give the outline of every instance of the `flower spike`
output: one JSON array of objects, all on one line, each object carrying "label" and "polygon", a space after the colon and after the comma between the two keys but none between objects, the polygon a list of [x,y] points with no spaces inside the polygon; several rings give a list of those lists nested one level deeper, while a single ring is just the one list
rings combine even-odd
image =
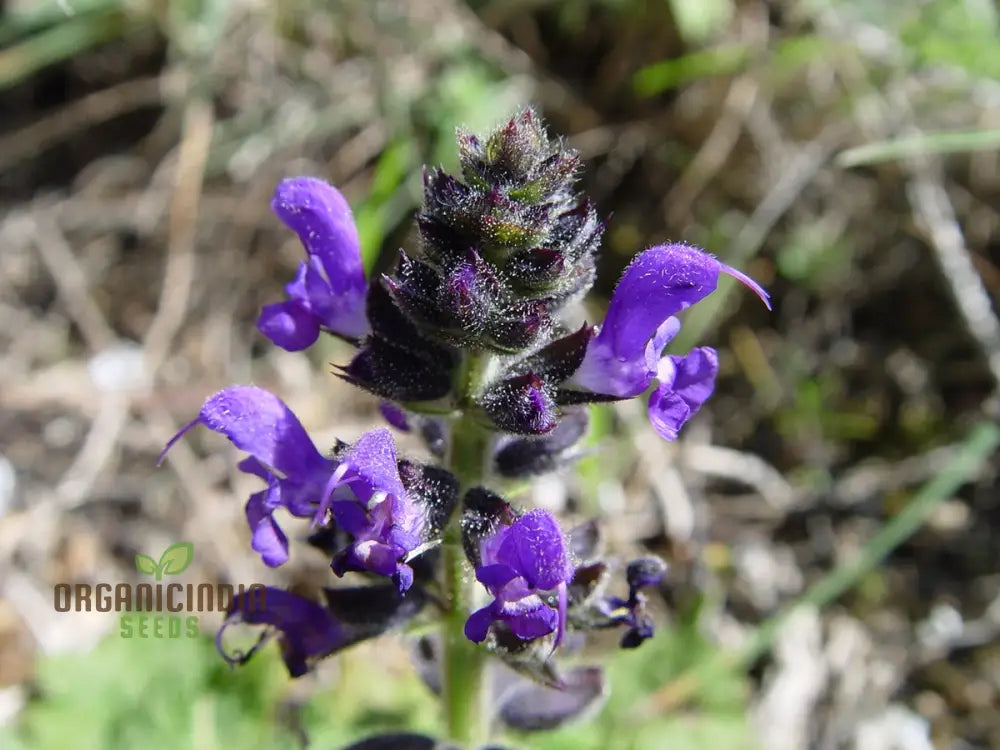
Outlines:
[{"label": "flower spike", "polygon": [[[459,172],[427,167],[414,240],[369,284],[351,208],[338,189],[314,177],[292,177],[277,184],[270,206],[306,251],[281,301],[262,308],[256,326],[275,345],[292,352],[308,348],[324,333],[339,336],[357,350],[331,367],[339,378],[376,396],[386,425],[423,443],[432,459],[400,457],[390,429],[371,429],[351,443],[336,440],[330,451],[317,447],[295,414],[276,395],[255,386],[232,386],[207,398],[195,418],[169,441],[160,457],[197,425],[219,433],[245,454],[237,467],[261,481],[244,505],[253,549],[270,568],[287,562],[291,537],[281,526],[280,511],[312,523],[303,539],[335,575],[361,573],[361,586],[339,581],[315,600],[278,588],[256,586],[256,595],[233,596],[216,645],[230,663],[244,663],[271,636],[277,640],[290,675],[306,674],[318,660],[401,626],[428,608],[440,617],[440,665],[429,682],[448,705],[448,742],[475,745],[481,726],[533,731],[554,728],[595,708],[607,693],[602,669],[588,665],[565,670],[564,659],[582,651],[585,631],[620,627],[622,648],[635,648],[655,633],[646,590],[661,585],[667,564],[654,556],[631,561],[615,590],[608,590],[616,563],[603,555],[596,519],[566,533],[549,510],[516,508],[485,486],[497,480],[531,477],[559,469],[598,445],[581,446],[590,419],[587,405],[649,395],[648,416],[657,434],[671,441],[713,393],[720,364],[716,350],[702,345],[683,355],[663,354],[680,329],[682,312],[714,292],[723,273],[737,279],[770,307],[770,296],[755,280],[697,248],[678,243],[658,245],[638,254],[620,277],[602,326],[580,325],[572,309],[594,285],[606,221],[579,187],[580,158],[565,139],[550,137],[537,113],[527,108],[482,138],[458,131]],[[265,629],[257,643],[244,653],[224,650],[224,631],[237,622]],[[421,734],[371,736],[351,748],[428,747],[437,741]],[[467,638],[503,662],[504,672],[454,646]],[[470,716],[489,702],[460,692],[493,682],[492,716]],[[470,568],[483,590],[463,584]]]}]

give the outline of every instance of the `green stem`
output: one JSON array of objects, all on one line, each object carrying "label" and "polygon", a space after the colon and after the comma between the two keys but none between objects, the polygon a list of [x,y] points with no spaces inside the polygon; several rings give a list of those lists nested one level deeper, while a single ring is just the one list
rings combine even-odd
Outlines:
[{"label": "green stem", "polygon": [[[486,687],[484,678],[485,650],[468,640],[464,633],[465,622],[474,607],[477,585],[468,570],[462,545],[460,522],[461,512],[457,508],[444,534],[442,555],[444,580],[443,587],[447,604],[443,637],[443,696],[449,740],[464,746],[473,746],[487,740],[486,712]],[[486,358],[471,354],[466,356],[455,382],[462,414],[453,420],[447,466],[461,483],[460,496],[471,487],[483,483],[487,470],[489,433],[470,416],[469,411],[488,363]]]}]

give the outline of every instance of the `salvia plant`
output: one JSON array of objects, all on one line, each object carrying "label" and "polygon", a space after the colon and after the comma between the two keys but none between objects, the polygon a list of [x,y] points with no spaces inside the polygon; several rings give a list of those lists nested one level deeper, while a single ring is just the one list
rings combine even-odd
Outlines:
[{"label": "salvia plant", "polygon": [[[290,675],[303,676],[320,660],[365,639],[423,624],[414,657],[424,681],[441,697],[447,731],[443,746],[480,747],[503,727],[526,731],[551,729],[598,706],[607,689],[599,666],[566,665],[591,630],[619,629],[621,648],[637,648],[655,632],[642,590],[660,585],[668,566],[651,555],[620,565],[603,558],[595,520],[567,528],[548,510],[521,507],[498,494],[503,485],[559,469],[581,454],[577,446],[587,431],[589,404],[633,398],[651,390],[647,410],[654,431],[671,441],[712,393],[719,363],[714,349],[701,346],[682,356],[661,354],[681,325],[676,315],[715,291],[721,273],[733,276],[769,302],[760,285],[699,249],[683,244],[658,245],[641,252],[624,271],[600,326],[567,327],[567,313],[592,287],[604,224],[592,203],[575,188],[581,160],[562,140],[550,138],[538,116],[528,108],[484,138],[459,130],[460,175],[426,169],[417,247],[401,253],[391,273],[370,280],[365,275],[351,209],[337,188],[311,176],[285,179],[276,187],[271,209],[300,239],[306,254],[282,301],[263,307],[257,327],[274,344],[291,352],[306,349],[327,333],[356,346],[354,357],[336,371],[341,378],[377,397],[387,425],[422,437],[434,462],[399,457],[389,429],[373,429],[353,443],[318,448],[281,398],[257,386],[232,386],[208,398],[196,418],[166,446],[198,424],[222,434],[247,455],[238,466],[263,484],[245,503],[252,547],[268,567],[281,566],[289,557],[289,539],[279,523],[279,511],[312,521],[307,542],[327,556],[334,576],[360,572],[369,584],[324,588],[317,599],[268,588],[263,608],[237,599],[217,638],[221,654],[234,663],[247,661],[268,636],[276,636]],[[254,648],[236,654],[223,643],[223,633],[234,621],[267,626]],[[438,740],[417,735],[385,735],[364,740],[354,748],[432,748]]]}]

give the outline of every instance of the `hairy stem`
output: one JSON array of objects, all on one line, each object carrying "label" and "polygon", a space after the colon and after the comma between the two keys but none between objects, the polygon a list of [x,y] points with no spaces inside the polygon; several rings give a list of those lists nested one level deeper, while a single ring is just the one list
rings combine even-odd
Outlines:
[{"label": "hairy stem", "polygon": [[[468,571],[462,546],[460,522],[461,511],[458,507],[445,531],[442,554],[444,587],[448,609],[445,617],[443,637],[443,697],[449,739],[462,745],[473,746],[487,740],[486,687],[484,678],[485,650],[465,638],[464,626],[470,612],[474,609],[477,584]],[[447,466],[461,482],[461,494],[484,481],[487,469],[489,433],[468,414],[488,363],[487,358],[470,353],[466,356],[455,383],[462,414],[453,421]]]}]

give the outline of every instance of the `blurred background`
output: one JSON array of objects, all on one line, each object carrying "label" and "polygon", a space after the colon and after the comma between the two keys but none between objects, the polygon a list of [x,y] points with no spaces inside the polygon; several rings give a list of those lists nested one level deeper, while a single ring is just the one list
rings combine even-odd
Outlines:
[{"label": "blurred background", "polygon": [[277,350],[253,329],[259,307],[280,297],[302,251],[267,209],[272,188],[282,176],[310,173],[336,183],[354,206],[368,268],[382,268],[410,243],[423,163],[455,167],[454,128],[488,129],[530,102],[587,160],[581,183],[610,221],[590,321],[596,321],[621,270],[638,250],[668,240],[694,242],[755,277],[773,293],[773,314],[731,282],[687,315],[675,350],[703,342],[720,348],[721,374],[716,395],[675,445],[656,439],[638,402],[594,410],[591,458],[529,490],[535,501],[579,518],[602,514],[613,552],[654,551],[671,561],[671,575],[654,605],[663,630],[640,650],[610,658],[612,696],[603,710],[584,724],[509,744],[535,748],[858,748],[1000,748],[1000,464],[975,425],[997,419],[1000,335],[995,308],[1000,289],[1000,24],[993,0],[928,0],[888,3],[853,0],[59,0],[5,0],[0,17],[0,748],[287,747],[336,748],[377,728],[436,729],[435,701],[416,678],[400,638],[361,645],[292,684],[271,647],[244,669],[231,673],[210,643],[222,615],[202,614],[203,639],[121,639],[115,613],[55,613],[51,593],[56,582],[136,582],[133,556],[191,540],[196,558],[182,580],[329,585],[325,561],[299,548],[281,571],[266,571],[249,548],[242,506],[255,481],[236,472],[233,449],[217,434],[192,434],[157,468],[159,449],[212,392],[234,382],[255,382],[282,395],[322,445],[354,438],[377,421],[375,399],[351,390],[329,372],[350,354],[335,341],[298,355]]}]

